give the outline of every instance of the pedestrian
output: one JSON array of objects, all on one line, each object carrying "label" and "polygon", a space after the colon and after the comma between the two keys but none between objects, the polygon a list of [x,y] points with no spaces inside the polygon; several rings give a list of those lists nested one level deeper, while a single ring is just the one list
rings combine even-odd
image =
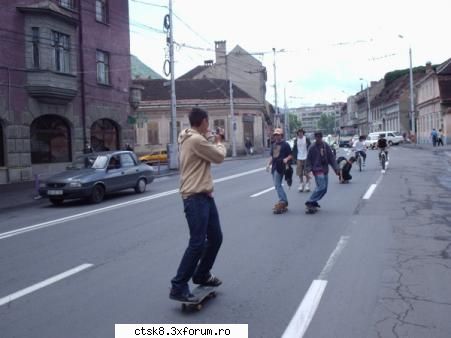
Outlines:
[{"label": "pedestrian", "polygon": [[245,146],[247,154],[248,156],[249,154],[252,155],[253,153],[253,145],[249,137],[246,137]]},{"label": "pedestrian", "polygon": [[348,161],[345,157],[342,156],[337,159],[337,164],[339,171],[339,177],[340,183],[349,183],[349,182],[352,178],[350,172],[352,168],[352,164],[357,160],[354,156],[351,156]]},{"label": "pedestrian", "polygon": [[129,151],[133,151],[133,149],[129,143],[126,143],[125,148],[125,150]]},{"label": "pedestrian", "polygon": [[283,132],[281,128],[276,128],[273,133],[274,141],[270,151],[270,156],[271,156],[267,165],[267,171],[271,170],[272,175],[275,188],[278,197],[278,201],[273,208],[273,212],[277,214],[287,211],[288,201],[287,196],[282,186],[282,183],[285,172],[287,166],[289,166],[292,158],[290,145],[283,139]]},{"label": "pedestrian", "polygon": [[339,173],[335,157],[329,145],[324,142],[322,138],[323,136],[322,132],[315,132],[314,136],[315,138],[315,143],[309,149],[307,157],[307,163],[308,171],[312,171],[316,184],[316,188],[305,204],[307,208],[320,207],[318,201],[322,199],[327,192],[328,184],[328,177],[329,165],[332,167],[336,175],[339,176]]},{"label": "pedestrian", "polygon": [[90,144],[88,142],[86,143],[85,144],[85,148],[84,146],[83,153],[86,154],[93,153],[93,150]]},{"label": "pedestrian", "polygon": [[434,147],[436,146],[438,137],[438,134],[435,128],[433,128],[431,134],[431,135],[433,146]]},{"label": "pedestrian", "polygon": [[[169,296],[173,300],[194,302],[198,299],[191,293],[188,283],[191,278],[193,283],[208,286],[218,286],[223,282],[218,278],[212,275],[211,271],[222,242],[222,232],[218,213],[213,194],[213,182],[211,172],[211,163],[219,164],[224,161],[226,149],[223,143],[224,137],[224,131],[220,128],[213,136],[209,130],[208,112],[199,108],[193,108],[189,114],[189,120],[191,128],[186,129],[179,134],[178,141],[180,152],[180,191],[183,201],[185,216],[188,224],[190,236],[188,245],[179,265],[176,275],[171,281],[171,290]],[[213,143],[207,141],[211,136]]]},{"label": "pedestrian", "polygon": [[444,138],[443,130],[441,129],[439,129],[439,131],[437,141],[437,146],[444,146],[443,140]]},{"label": "pedestrian", "polygon": [[297,132],[297,136],[294,141],[293,144],[292,156],[294,161],[296,161],[296,174],[300,180],[300,184],[298,190],[300,192],[307,191],[305,192],[310,192],[310,178],[309,174],[306,170],[306,162],[308,150],[310,148],[311,142],[309,138],[305,134],[304,129],[300,128]]}]

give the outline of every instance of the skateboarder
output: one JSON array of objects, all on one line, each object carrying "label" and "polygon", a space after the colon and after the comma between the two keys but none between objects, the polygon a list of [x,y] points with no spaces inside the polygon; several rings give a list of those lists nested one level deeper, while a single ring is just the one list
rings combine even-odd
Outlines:
[{"label": "skateboarder", "polygon": [[273,133],[274,138],[274,142],[271,148],[270,154],[271,156],[267,165],[267,171],[271,170],[272,175],[275,188],[279,200],[273,208],[273,212],[277,214],[283,213],[287,210],[288,202],[286,194],[282,186],[282,183],[286,168],[292,158],[290,145],[285,141],[283,139],[283,132],[281,128],[276,128]]},{"label": "skateboarder", "polygon": [[307,170],[312,172],[317,186],[305,204],[308,211],[309,208],[318,208],[319,206],[318,201],[322,199],[327,192],[328,184],[328,177],[329,165],[332,167],[336,175],[339,176],[339,173],[335,157],[329,145],[322,141],[323,136],[322,132],[315,132],[314,136],[315,138],[315,142],[309,149],[307,157]]},{"label": "skateboarder", "polygon": [[180,191],[183,201],[185,214],[188,224],[190,236],[189,242],[179,266],[176,275],[171,281],[172,286],[169,297],[175,300],[183,302],[194,302],[198,300],[190,291],[188,283],[191,278],[194,284],[209,286],[218,286],[223,282],[210,273],[222,242],[222,234],[219,217],[213,196],[213,183],[211,173],[211,163],[222,163],[226,154],[226,149],[222,142],[224,138],[224,132],[221,128],[213,137],[215,142],[211,143],[207,139],[212,135],[209,131],[208,112],[198,108],[193,108],[189,114],[190,128],[181,132],[178,139],[180,154]]}]

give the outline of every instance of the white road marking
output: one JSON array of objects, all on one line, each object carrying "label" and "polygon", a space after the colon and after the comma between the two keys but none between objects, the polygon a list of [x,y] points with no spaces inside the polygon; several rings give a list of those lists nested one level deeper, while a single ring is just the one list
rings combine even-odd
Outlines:
[{"label": "white road marking", "polygon": [[275,187],[271,187],[271,188],[266,189],[260,192],[256,193],[252,195],[250,195],[251,198],[259,196],[270,191],[271,191],[275,189]]},{"label": "white road marking", "polygon": [[69,270],[49,278],[43,281],[18,291],[14,293],[0,299],[0,306],[4,305],[12,301],[22,297],[40,289],[50,285],[68,277],[75,274],[80,272],[93,266],[93,264],[86,263]]},{"label": "white road marking", "polygon": [[338,258],[338,257],[345,247],[349,239],[349,236],[342,236],[336,246],[317,279],[313,281],[303,299],[301,303],[283,334],[281,338],[301,338],[305,333],[317,309],[328,282],[325,279],[331,270]]},{"label": "white road marking", "polygon": [[330,256],[326,264],[318,277],[319,280],[326,280],[328,275],[336,261],[337,261],[338,257],[345,247],[349,239],[349,236],[342,236],[339,241],[336,247]]},{"label": "white road marking", "polygon": [[283,334],[281,338],[298,338],[303,337],[316,311],[327,284],[327,281],[321,280],[314,280],[310,286],[308,290],[296,312]]},{"label": "white road marking", "polygon": [[377,186],[376,184],[372,184],[367,191],[363,197],[363,199],[369,199],[373,193]]},{"label": "white road marking", "polygon": [[[175,194],[179,192],[179,189],[174,189],[168,191],[132,200],[85,212],[49,221],[29,226],[24,227],[10,231],[2,233],[0,233],[0,240],[8,238],[29,232],[67,222],[97,214],[106,212],[115,209],[125,207],[131,205],[146,202],[155,199]],[[266,167],[256,169],[225,177],[214,180],[212,181],[215,183],[223,182],[247,175],[262,171],[266,169]]]}]

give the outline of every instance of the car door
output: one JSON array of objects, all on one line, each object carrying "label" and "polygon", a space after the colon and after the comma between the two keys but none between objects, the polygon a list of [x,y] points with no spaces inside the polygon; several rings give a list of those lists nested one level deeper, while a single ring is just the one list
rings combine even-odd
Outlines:
[{"label": "car door", "polygon": [[139,170],[137,164],[131,154],[127,153],[124,153],[120,155],[121,160],[122,170],[124,172],[122,186],[123,189],[127,188],[131,188],[135,186],[139,176]]},{"label": "car door", "polygon": [[114,155],[110,157],[107,167],[105,178],[106,191],[115,191],[121,189],[123,185],[123,180],[124,172],[123,172],[119,155]]}]

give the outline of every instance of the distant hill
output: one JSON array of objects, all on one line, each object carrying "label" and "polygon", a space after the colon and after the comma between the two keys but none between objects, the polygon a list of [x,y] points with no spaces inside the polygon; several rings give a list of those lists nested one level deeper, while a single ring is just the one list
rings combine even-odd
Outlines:
[{"label": "distant hill", "polygon": [[131,54],[131,71],[132,79],[164,79],[164,78],[145,64],[141,61],[135,56]]}]

